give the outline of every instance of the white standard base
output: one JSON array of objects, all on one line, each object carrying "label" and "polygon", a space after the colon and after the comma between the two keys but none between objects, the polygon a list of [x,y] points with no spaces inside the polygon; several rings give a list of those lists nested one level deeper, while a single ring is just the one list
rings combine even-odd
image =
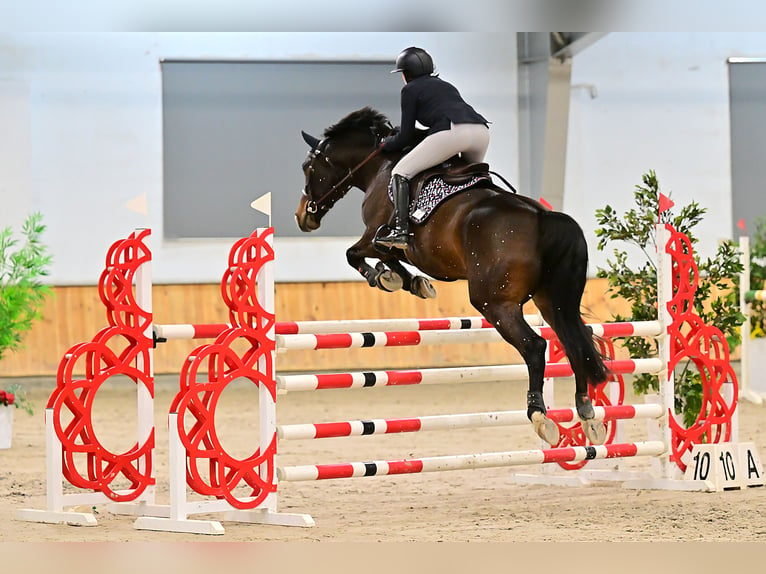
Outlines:
[{"label": "white standard base", "polygon": [[[226,532],[220,522],[213,520],[200,520],[184,518],[171,518],[149,517],[144,516],[137,519],[132,527],[139,530],[146,530],[176,532],[212,535],[221,535]],[[303,514],[279,513],[264,509],[262,510],[242,511],[234,510],[224,513],[223,519],[227,521],[236,522],[285,526],[312,527],[316,525],[311,515]]]},{"label": "white standard base", "polygon": [[243,511],[233,511],[225,513],[224,519],[228,521],[272,525],[302,527],[315,527],[315,522],[311,516],[307,514],[291,513],[282,513],[273,511],[266,509],[261,510]]},{"label": "white standard base", "polygon": [[57,511],[29,509],[19,509],[16,514],[16,518],[23,521],[32,522],[54,524],[64,524],[76,526],[97,526],[97,521],[93,513],[88,513],[69,511]]},{"label": "white standard base", "polygon": [[222,535],[226,532],[220,522],[211,520],[202,520],[176,519],[156,517],[139,517],[133,524],[134,529],[198,534],[213,535]]}]

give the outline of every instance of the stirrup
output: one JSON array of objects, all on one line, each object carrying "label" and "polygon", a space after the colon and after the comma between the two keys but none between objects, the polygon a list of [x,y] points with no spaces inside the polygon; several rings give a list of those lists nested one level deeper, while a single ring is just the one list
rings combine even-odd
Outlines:
[{"label": "stirrup", "polygon": [[374,245],[389,248],[396,248],[403,249],[409,246],[409,233],[401,229],[398,228],[392,229],[385,235],[376,235],[373,240]]}]

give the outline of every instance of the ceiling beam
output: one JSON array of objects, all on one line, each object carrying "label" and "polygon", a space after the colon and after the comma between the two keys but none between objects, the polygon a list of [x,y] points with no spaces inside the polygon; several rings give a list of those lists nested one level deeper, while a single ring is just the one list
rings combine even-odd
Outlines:
[{"label": "ceiling beam", "polygon": [[519,137],[520,187],[527,195],[544,199],[555,209],[563,210],[566,160],[566,149],[571,81],[572,58],[603,37],[604,33],[551,32],[547,33],[519,33],[517,45],[519,93]]}]

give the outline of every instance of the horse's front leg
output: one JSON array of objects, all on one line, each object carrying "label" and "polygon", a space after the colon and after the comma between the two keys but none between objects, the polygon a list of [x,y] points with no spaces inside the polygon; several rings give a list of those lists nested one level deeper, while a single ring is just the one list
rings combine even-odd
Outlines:
[{"label": "horse's front leg", "polygon": [[[582,429],[587,439],[594,445],[599,445],[605,443],[607,432],[606,425],[601,421],[595,418],[595,411],[588,392],[589,378],[579,361],[570,359],[570,364],[574,372],[576,389],[575,396],[575,405],[581,424]],[[535,302],[543,317],[555,330],[561,327],[555,323],[557,315],[554,311],[553,305],[548,297],[538,294],[535,298]]]},{"label": "horse's front leg", "polygon": [[347,250],[346,254],[349,265],[358,271],[366,280],[369,286],[378,288],[387,292],[393,292],[403,288],[404,281],[402,276],[388,268],[380,260],[374,268],[366,262],[366,257],[375,257],[379,254],[372,246],[370,239],[363,236],[359,241]]}]

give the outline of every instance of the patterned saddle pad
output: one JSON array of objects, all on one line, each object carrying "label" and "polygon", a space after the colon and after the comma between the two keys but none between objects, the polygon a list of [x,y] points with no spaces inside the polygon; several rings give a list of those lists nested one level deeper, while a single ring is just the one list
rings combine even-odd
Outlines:
[{"label": "patterned saddle pad", "polygon": [[[469,180],[460,184],[450,184],[445,182],[441,176],[435,176],[431,178],[424,184],[418,197],[417,202],[410,206],[410,219],[417,224],[422,224],[428,219],[438,205],[449,197],[455,194],[468,189],[483,181],[491,181],[490,178],[484,175],[476,175]],[[389,197],[393,202],[393,190],[389,183],[388,192]]]}]

